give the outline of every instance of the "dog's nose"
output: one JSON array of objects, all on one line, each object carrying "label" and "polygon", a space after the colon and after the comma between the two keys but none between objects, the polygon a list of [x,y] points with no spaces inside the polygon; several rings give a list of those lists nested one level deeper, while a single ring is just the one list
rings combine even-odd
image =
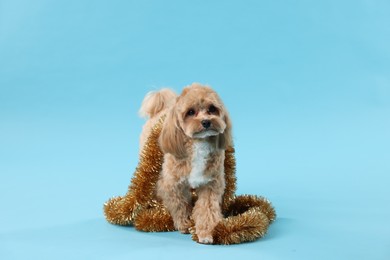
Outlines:
[{"label": "dog's nose", "polygon": [[209,120],[202,120],[201,122],[202,126],[206,129],[210,127],[211,125],[211,121]]}]

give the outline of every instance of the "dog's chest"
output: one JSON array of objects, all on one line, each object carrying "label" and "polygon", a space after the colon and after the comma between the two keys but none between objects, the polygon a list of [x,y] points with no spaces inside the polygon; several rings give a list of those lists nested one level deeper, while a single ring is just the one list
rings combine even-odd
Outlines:
[{"label": "dog's chest", "polygon": [[189,185],[193,188],[198,188],[198,187],[207,183],[210,181],[210,177],[205,175],[205,169],[206,169],[209,158],[212,151],[210,144],[207,142],[197,142],[193,144],[193,151],[191,165],[191,171],[188,178]]}]

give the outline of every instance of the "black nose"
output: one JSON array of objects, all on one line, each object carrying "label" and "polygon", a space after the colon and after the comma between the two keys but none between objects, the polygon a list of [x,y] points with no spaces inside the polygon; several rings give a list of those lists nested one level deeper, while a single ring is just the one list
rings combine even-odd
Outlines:
[{"label": "black nose", "polygon": [[211,125],[211,121],[209,120],[202,120],[201,122],[202,126],[206,129],[210,127]]}]

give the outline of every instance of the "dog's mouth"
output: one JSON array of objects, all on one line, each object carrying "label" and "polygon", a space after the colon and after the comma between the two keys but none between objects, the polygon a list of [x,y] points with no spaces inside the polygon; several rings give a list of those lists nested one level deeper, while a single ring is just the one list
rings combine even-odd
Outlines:
[{"label": "dog's mouth", "polygon": [[219,132],[213,129],[207,129],[203,130],[199,132],[197,132],[193,134],[193,138],[206,138],[211,136],[215,136],[219,134]]}]

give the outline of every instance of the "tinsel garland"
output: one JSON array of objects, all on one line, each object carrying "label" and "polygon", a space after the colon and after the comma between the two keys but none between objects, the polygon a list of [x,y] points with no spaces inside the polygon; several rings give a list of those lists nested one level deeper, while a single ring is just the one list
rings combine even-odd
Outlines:
[{"label": "tinsel garland", "polygon": [[[143,149],[140,156],[139,162],[125,196],[113,197],[104,204],[104,213],[108,222],[118,225],[132,225],[138,230],[148,232],[152,232],[175,231],[172,219],[170,215],[156,195],[156,184],[162,167],[163,159],[163,154],[159,147],[158,140],[164,119],[163,116],[153,128]],[[213,238],[214,244],[234,244],[252,241],[264,236],[266,234],[269,224],[275,220],[276,216],[274,209],[269,201],[264,198],[258,196],[248,195],[235,196],[236,188],[236,176],[235,178],[236,165],[234,153],[234,148],[231,147],[225,151],[225,178],[226,186],[222,204],[222,212],[225,217],[214,229]],[[190,230],[194,241],[198,241],[195,228],[193,226]],[[196,191],[193,191],[193,204],[197,200]]]}]

